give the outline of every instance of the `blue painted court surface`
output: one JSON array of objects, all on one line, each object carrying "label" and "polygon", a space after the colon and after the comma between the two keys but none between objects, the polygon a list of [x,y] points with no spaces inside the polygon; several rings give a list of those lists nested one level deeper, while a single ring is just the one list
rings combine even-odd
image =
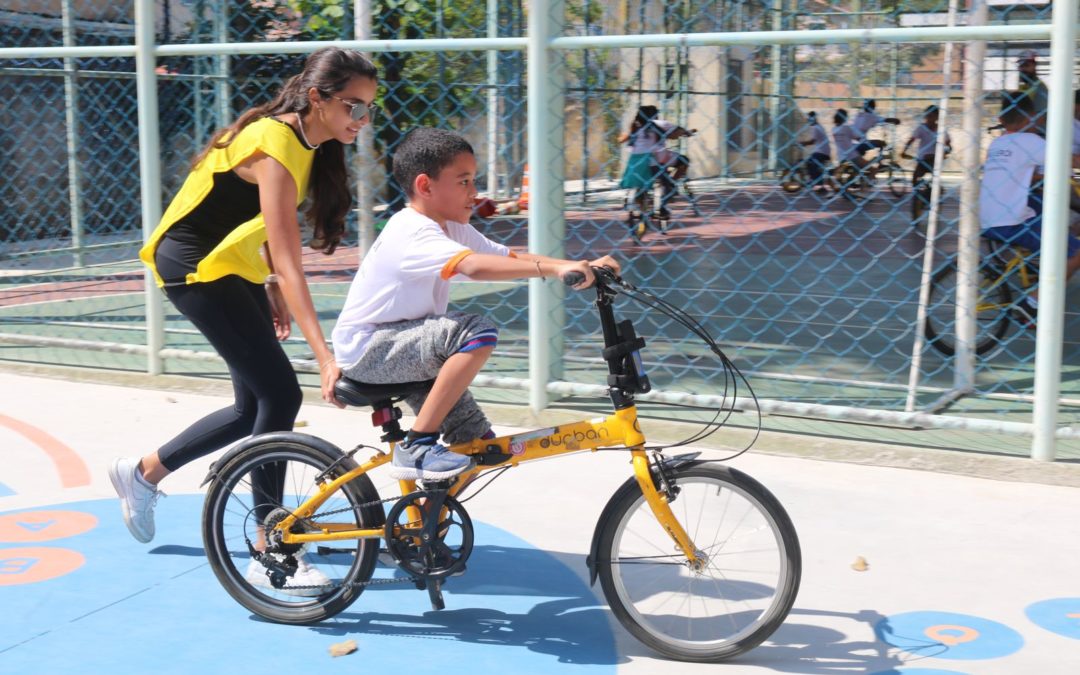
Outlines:
[{"label": "blue painted court surface", "polygon": [[[201,539],[202,481],[213,455],[169,476],[156,511],[157,535],[150,545],[136,543],[127,532],[104,468],[118,455],[154,446],[196,417],[226,405],[229,397],[0,374],[0,389],[20,393],[0,399],[0,437],[5,451],[0,505],[0,674],[120,675],[150,673],[347,672],[369,674],[604,673],[662,675],[1080,675],[1080,545],[1075,518],[1080,496],[1080,465],[1054,465],[1055,476],[1077,475],[1077,485],[1049,485],[1015,479],[1029,463],[980,455],[979,464],[1000,463],[998,479],[894,468],[864,464],[751,452],[730,463],[765,484],[788,510],[802,546],[802,584],[792,612],[766,643],[723,665],[665,661],[625,631],[609,610],[598,586],[589,587],[585,557],[602,507],[630,473],[625,458],[617,453],[582,453],[509,471],[466,505],[476,528],[476,545],[465,575],[447,580],[444,611],[432,612],[427,594],[406,584],[372,587],[339,616],[319,626],[284,626],[257,619],[223,591],[205,560]],[[301,414],[307,431],[344,448],[378,442],[368,414],[305,404]],[[760,441],[836,451],[840,441],[784,435]],[[359,651],[334,659],[327,649],[350,638]],[[395,481],[375,474],[374,483],[383,497],[394,495]],[[395,570],[379,567],[376,576],[390,577]],[[499,426],[500,434],[523,431]]]},{"label": "blue painted court surface", "polygon": [[[27,531],[22,541],[0,541],[0,673],[39,673],[44,663],[54,673],[212,672],[250,672],[256,668],[269,672],[398,672],[415,659],[420,672],[435,671],[434,657],[456,669],[466,663],[477,672],[544,673],[559,665],[585,673],[614,672],[617,658],[606,608],[564,563],[497,528],[476,522],[477,544],[465,576],[453,578],[444,587],[447,610],[432,613],[427,594],[409,585],[372,587],[336,619],[314,627],[281,626],[259,620],[232,600],[221,588],[205,560],[199,534],[201,495],[170,495],[158,510],[158,537],[147,547],[134,542],[124,527],[114,499],[74,503],[52,508],[43,520],[32,511],[0,514],[10,526],[0,532]],[[33,583],[18,583],[51,569],[72,553],[81,554],[85,563],[65,574]],[[49,539],[50,528],[64,535],[64,519],[72,514],[90,514],[92,528],[70,536]],[[336,659],[327,655],[330,644],[355,639],[359,651]],[[380,577],[392,572],[380,567]]]}]

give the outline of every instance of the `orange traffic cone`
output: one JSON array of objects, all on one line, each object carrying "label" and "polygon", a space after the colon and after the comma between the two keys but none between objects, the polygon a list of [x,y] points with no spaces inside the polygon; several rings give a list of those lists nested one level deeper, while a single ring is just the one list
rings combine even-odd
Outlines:
[{"label": "orange traffic cone", "polygon": [[527,210],[529,201],[529,170],[527,162],[524,168],[521,191],[517,202],[520,209]]}]

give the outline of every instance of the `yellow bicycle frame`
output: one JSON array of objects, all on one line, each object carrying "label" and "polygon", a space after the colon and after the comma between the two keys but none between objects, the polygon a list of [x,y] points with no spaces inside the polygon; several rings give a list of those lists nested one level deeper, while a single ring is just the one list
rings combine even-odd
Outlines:
[{"label": "yellow bicycle frame", "polygon": [[[657,491],[644,447],[645,438],[641,431],[635,406],[629,406],[608,416],[486,440],[478,439],[468,443],[451,446],[451,450],[460,454],[475,455],[498,452],[509,457],[500,464],[479,465],[460,475],[448,492],[453,497],[474,477],[483,472],[567,453],[610,447],[629,447],[632,458],[634,475],[648,504],[658,521],[693,566],[698,563],[697,551],[688,534],[675,517],[664,494]],[[318,484],[318,493],[308,499],[276,525],[283,544],[302,544],[355,539],[382,538],[385,528],[357,529],[353,523],[329,523],[311,520],[321,506],[346,483],[365,473],[390,462],[393,447],[391,443],[391,454],[379,453],[356,468],[331,481]],[[401,480],[399,484],[403,497],[416,490],[415,480]],[[415,507],[410,507],[409,520],[419,521],[421,516]],[[298,521],[303,521],[305,532],[290,532]]]}]

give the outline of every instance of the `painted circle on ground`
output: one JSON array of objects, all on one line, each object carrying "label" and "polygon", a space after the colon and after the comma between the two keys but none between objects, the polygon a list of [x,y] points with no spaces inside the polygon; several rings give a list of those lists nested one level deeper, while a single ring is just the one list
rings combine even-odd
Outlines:
[{"label": "painted circle on ground", "polygon": [[40,510],[0,515],[0,543],[28,543],[49,541],[78,535],[94,529],[98,523],[97,517],[88,513],[77,511],[51,510]]},{"label": "painted circle on ground", "polygon": [[82,566],[86,560],[81,553],[69,549],[45,547],[20,547],[16,548],[0,548],[0,586],[11,586],[35,583],[52,579],[66,575]]},{"label": "painted circle on ground", "polygon": [[904,651],[918,656],[960,660],[994,659],[1006,656],[1020,650],[1024,643],[1023,637],[1016,631],[1001,623],[974,616],[944,612],[922,611],[901,614],[889,617],[879,622],[875,627],[875,632],[881,640]]},{"label": "painted circle on ground", "polygon": [[1080,640],[1080,597],[1060,598],[1041,601],[1027,607],[1025,613],[1031,621],[1042,628],[1062,636]]}]

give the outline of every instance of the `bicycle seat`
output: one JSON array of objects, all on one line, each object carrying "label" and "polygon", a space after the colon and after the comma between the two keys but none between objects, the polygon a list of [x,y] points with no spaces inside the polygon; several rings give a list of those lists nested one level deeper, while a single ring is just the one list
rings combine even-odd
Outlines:
[{"label": "bicycle seat", "polygon": [[429,391],[434,384],[434,380],[387,384],[372,384],[360,382],[343,376],[336,382],[334,390],[335,396],[340,402],[354,406],[373,406],[378,403],[389,402],[402,399],[409,395]]}]

